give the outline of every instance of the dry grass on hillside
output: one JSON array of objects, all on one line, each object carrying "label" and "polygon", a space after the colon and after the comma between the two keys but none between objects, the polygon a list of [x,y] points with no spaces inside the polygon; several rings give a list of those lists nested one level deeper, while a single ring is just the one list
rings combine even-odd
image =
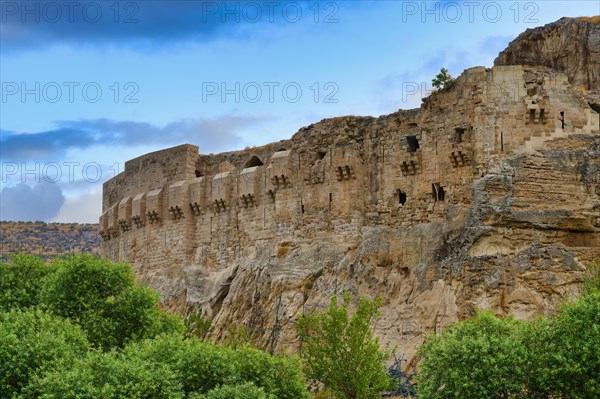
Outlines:
[{"label": "dry grass on hillside", "polygon": [[73,253],[87,253],[100,254],[101,244],[97,224],[75,224],[32,222],[11,222],[1,221],[0,226],[0,258],[5,259],[12,254],[19,252],[38,255],[46,258]]},{"label": "dry grass on hillside", "polygon": [[600,24],[600,15],[596,16],[589,17],[587,16],[578,17],[575,19],[582,21],[588,21],[592,23],[593,24]]}]

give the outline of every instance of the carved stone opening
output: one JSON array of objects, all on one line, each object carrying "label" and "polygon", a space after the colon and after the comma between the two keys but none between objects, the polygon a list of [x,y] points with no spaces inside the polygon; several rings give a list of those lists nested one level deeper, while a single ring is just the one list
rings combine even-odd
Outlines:
[{"label": "carved stone opening", "polygon": [[404,205],[407,201],[407,196],[406,192],[405,192],[401,190],[397,190],[398,196],[399,204]]},{"label": "carved stone opening", "polygon": [[408,146],[408,151],[411,153],[415,153],[420,147],[419,142],[416,136],[408,136],[406,137]]},{"label": "carved stone opening", "polygon": [[455,128],[454,137],[454,143],[458,144],[463,142],[463,138],[465,131],[465,129],[463,128]]},{"label": "carved stone opening", "polygon": [[159,223],[160,221],[160,216],[157,211],[149,211],[146,215],[151,225],[152,224]]},{"label": "carved stone opening", "polygon": [[246,162],[245,166],[244,164],[244,169],[247,168],[255,167],[264,165],[262,161],[256,156],[252,156],[252,158]]},{"label": "carved stone opening", "polygon": [[215,207],[215,211],[218,213],[222,212],[226,210],[226,205],[224,199],[217,199],[215,200],[214,201]]},{"label": "carved stone opening", "polygon": [[566,112],[562,111],[560,113],[561,119],[560,117],[561,123],[561,127],[564,131],[565,127],[565,113]]},{"label": "carved stone opening", "polygon": [[144,227],[145,224],[143,218],[139,215],[135,215],[137,216],[133,216],[132,219],[133,222],[137,228],[141,228]]},{"label": "carved stone opening", "polygon": [[200,216],[201,213],[200,206],[197,202],[193,202],[195,203],[190,203],[190,207],[194,216]]},{"label": "carved stone opening", "polygon": [[440,184],[441,183],[433,183],[432,186],[432,196],[435,202],[442,201],[446,200],[445,199],[445,192],[443,188]]},{"label": "carved stone opening", "polygon": [[184,218],[184,215],[183,210],[181,207],[177,206],[173,206],[169,208],[169,210],[170,212],[173,220],[178,220]]}]

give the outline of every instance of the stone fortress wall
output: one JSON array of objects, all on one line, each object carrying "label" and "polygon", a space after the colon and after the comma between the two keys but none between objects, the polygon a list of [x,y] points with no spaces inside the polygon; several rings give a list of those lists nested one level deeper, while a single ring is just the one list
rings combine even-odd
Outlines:
[{"label": "stone fortress wall", "polygon": [[[369,297],[384,296],[382,315],[375,332],[384,339],[400,345],[410,360],[424,332],[472,315],[477,307],[524,318],[551,311],[553,303],[576,286],[585,265],[600,254],[600,121],[580,90],[570,85],[565,75],[545,67],[497,66],[490,69],[478,67],[465,70],[450,90],[433,93],[419,109],[397,112],[376,118],[351,116],[328,119],[300,129],[291,139],[241,151],[206,155],[199,154],[197,146],[188,144],[148,154],[126,162],[124,171],[104,184],[100,226],[104,254],[114,260],[131,262],[139,279],[158,290],[164,305],[180,310],[187,306],[199,307],[218,329],[236,321],[254,327],[256,314],[275,311],[277,323],[282,323],[280,345],[293,341],[293,320],[308,307],[326,304],[330,296],[343,290]],[[273,336],[263,321],[263,335]]]},{"label": "stone fortress wall", "polygon": [[348,117],[326,120],[302,129],[290,140],[236,152],[214,155],[199,155],[197,146],[188,144],[144,155],[126,163],[124,172],[105,183],[100,229],[106,253],[115,260],[127,260],[148,267],[167,267],[171,264],[192,264],[211,256],[215,265],[224,264],[238,256],[247,242],[282,242],[309,236],[325,235],[336,240],[352,240],[360,236],[361,227],[382,223],[399,228],[446,217],[448,205],[469,199],[470,182],[485,175],[491,160],[540,147],[548,140],[573,134],[598,132],[598,116],[569,85],[566,76],[542,68],[528,69],[521,66],[497,66],[491,69],[479,67],[466,70],[451,91],[432,94],[419,110],[403,111],[380,117]]}]

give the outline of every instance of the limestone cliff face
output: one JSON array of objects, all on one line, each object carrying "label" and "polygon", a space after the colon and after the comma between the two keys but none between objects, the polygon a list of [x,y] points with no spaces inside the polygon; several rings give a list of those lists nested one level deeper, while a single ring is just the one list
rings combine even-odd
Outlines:
[{"label": "limestone cliff face", "polygon": [[564,295],[574,295],[583,272],[593,259],[600,258],[600,119],[577,88],[570,84],[567,76],[546,66],[516,66],[476,67],[463,72],[451,90],[432,94],[418,110],[401,111],[376,118],[351,116],[324,120],[301,129],[289,140],[241,151],[212,155],[198,155],[198,146],[186,145],[148,154],[127,162],[124,172],[104,184],[103,213],[100,222],[104,253],[113,259],[131,261],[140,280],[158,289],[165,307],[181,310],[188,306],[201,308],[216,327],[216,337],[222,336],[230,323],[244,323],[266,348],[301,348],[293,326],[298,315],[327,305],[331,296],[344,291],[371,298],[382,295],[384,302],[375,332],[414,362],[416,349],[424,334],[473,315],[477,309],[491,309],[499,314],[525,318],[551,313]]},{"label": "limestone cliff face", "polygon": [[495,61],[495,65],[526,65],[547,66],[563,72],[567,75],[571,84],[583,87],[587,90],[600,90],[600,16],[591,18],[563,18],[558,21],[533,29],[528,29],[509,44],[508,48],[501,52]]}]

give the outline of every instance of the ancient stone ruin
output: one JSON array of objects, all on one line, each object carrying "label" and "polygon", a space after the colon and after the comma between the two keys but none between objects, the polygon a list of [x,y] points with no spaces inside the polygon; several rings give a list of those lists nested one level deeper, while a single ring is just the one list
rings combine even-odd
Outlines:
[{"label": "ancient stone ruin", "polygon": [[124,172],[105,183],[100,228],[105,256],[132,263],[140,280],[159,290],[164,305],[178,310],[199,306],[215,326],[217,336],[229,323],[242,323],[274,349],[300,346],[293,327],[297,315],[328,304],[330,296],[345,290],[367,297],[383,296],[384,304],[375,332],[411,358],[424,333],[473,315],[477,308],[525,318],[551,313],[562,296],[574,294],[583,271],[592,260],[600,258],[600,121],[580,87],[570,84],[567,74],[547,66],[497,65],[492,68],[476,67],[464,71],[451,89],[431,94],[419,109],[397,112],[377,118],[350,116],[324,120],[301,129],[289,140],[229,153],[202,155],[197,146],[188,144],[148,154],[126,162]]}]

